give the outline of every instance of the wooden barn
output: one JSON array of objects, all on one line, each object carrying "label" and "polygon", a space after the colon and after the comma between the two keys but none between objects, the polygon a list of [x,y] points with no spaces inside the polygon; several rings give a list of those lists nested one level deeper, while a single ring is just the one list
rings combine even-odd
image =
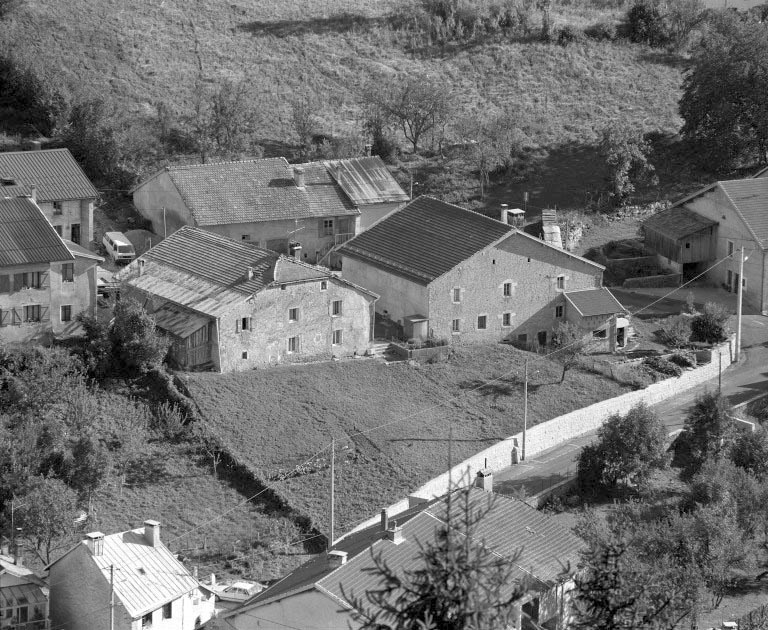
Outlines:
[{"label": "wooden barn", "polygon": [[673,207],[653,215],[644,221],[642,227],[645,237],[645,245],[659,256],[661,264],[670,268],[686,277],[690,277],[704,270],[707,262],[715,258],[715,242],[718,223],[683,207]]}]

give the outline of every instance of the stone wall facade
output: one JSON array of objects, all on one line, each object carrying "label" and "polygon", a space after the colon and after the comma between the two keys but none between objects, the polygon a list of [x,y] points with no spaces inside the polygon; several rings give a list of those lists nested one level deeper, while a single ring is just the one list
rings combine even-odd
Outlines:
[{"label": "stone wall facade", "polygon": [[[94,240],[94,226],[93,219],[94,199],[80,199],[78,200],[63,200],[56,203],[52,202],[41,202],[37,204],[48,220],[54,227],[62,238],[73,241],[85,247]],[[77,233],[79,230],[79,238]]]}]

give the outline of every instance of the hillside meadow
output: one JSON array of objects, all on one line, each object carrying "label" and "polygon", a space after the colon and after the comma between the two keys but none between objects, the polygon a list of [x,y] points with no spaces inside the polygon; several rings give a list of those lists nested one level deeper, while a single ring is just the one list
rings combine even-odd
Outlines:
[{"label": "hillside meadow", "polygon": [[628,388],[590,373],[572,370],[560,385],[561,367],[552,361],[501,344],[457,349],[447,362],[426,365],[390,364],[377,360],[362,360],[284,367],[223,375],[189,374],[186,383],[205,420],[234,459],[275,490],[294,509],[310,517],[320,532],[328,529],[330,444],[334,438],[336,451],[337,527],[340,532],[375,514],[377,510],[405,497],[407,493],[448,468],[449,432],[454,436],[451,456],[455,463],[523,429],[523,367],[526,356],[530,357],[529,420],[530,426],[580,407],[626,392]]}]

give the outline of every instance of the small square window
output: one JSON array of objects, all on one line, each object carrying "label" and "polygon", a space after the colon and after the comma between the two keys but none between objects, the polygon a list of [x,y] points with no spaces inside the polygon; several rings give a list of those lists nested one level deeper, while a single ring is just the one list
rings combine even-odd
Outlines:
[{"label": "small square window", "polygon": [[299,307],[289,308],[289,316],[288,314],[289,321],[294,322],[299,320]]},{"label": "small square window", "polygon": [[455,303],[460,303],[461,301],[461,289],[457,287],[453,288],[452,297],[452,301]]},{"label": "small square window", "polygon": [[343,331],[340,329],[335,329],[337,330],[333,330],[332,339],[332,344],[335,345],[339,345],[343,343]]},{"label": "small square window", "polygon": [[40,305],[28,305],[24,307],[24,322],[41,322],[41,309]]},{"label": "small square window", "polygon": [[512,314],[508,312],[504,312],[502,318],[502,326],[506,327],[510,327],[511,325],[511,320]]},{"label": "small square window", "polygon": [[557,277],[557,289],[560,290],[564,290],[565,288],[565,276],[561,275]]},{"label": "small square window", "polygon": [[[242,359],[247,360],[248,358],[248,351],[242,351]],[[166,618],[171,618],[169,617],[163,617]]]},{"label": "small square window", "polygon": [[332,315],[334,316],[338,316],[342,315],[342,301],[340,300],[335,300],[332,304]]},{"label": "small square window", "polygon": [[460,319],[453,319],[452,322],[452,333],[459,333],[460,331]]},{"label": "small square window", "polygon": [[686,242],[685,244],[685,248],[688,249],[690,249],[690,242]]},{"label": "small square window", "polygon": [[0,293],[11,293],[11,281],[10,283],[11,276],[7,275],[0,275]]},{"label": "small square window", "polygon": [[732,241],[727,241],[727,255],[731,257],[734,251],[734,242]]},{"label": "small square window", "polygon": [[251,329],[251,325],[252,325],[250,316],[236,319],[236,332],[246,331]]},{"label": "small square window", "polygon": [[241,240],[246,241],[250,241],[250,234],[244,234],[241,236]]},{"label": "small square window", "polygon": [[512,283],[510,282],[505,282],[503,285],[503,296],[506,297],[510,297],[512,294]]},{"label": "small square window", "polygon": [[556,318],[560,318],[564,316],[563,315],[564,307],[561,305],[557,306],[556,305],[555,314]]},{"label": "small square window", "polygon": [[61,274],[62,282],[74,282],[74,263],[62,263],[62,269]]},{"label": "small square window", "polygon": [[61,305],[61,322],[68,322],[72,321],[72,305]]},{"label": "small square window", "polygon": [[324,219],[322,226],[322,236],[330,236],[334,234],[334,219]]},{"label": "small square window", "polygon": [[327,281],[323,280],[320,284],[320,290],[323,291],[327,290]]},{"label": "small square window", "polygon": [[[171,619],[172,617],[172,602],[169,602],[163,606],[163,610],[162,617],[164,619]],[[248,357],[243,357],[246,358]]]},{"label": "small square window", "polygon": [[298,336],[294,336],[287,339],[287,349],[288,353],[295,353],[299,352],[300,345]]},{"label": "small square window", "polygon": [[483,330],[487,328],[487,316],[485,315],[480,315],[477,319],[477,329],[479,330]]},{"label": "small square window", "polygon": [[61,215],[63,212],[63,202],[61,201],[54,201],[53,204],[53,214],[56,215]]}]

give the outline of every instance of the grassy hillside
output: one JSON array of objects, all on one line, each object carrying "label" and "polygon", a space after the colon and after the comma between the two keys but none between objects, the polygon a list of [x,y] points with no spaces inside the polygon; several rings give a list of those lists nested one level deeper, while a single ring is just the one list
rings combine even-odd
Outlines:
[{"label": "grassy hillside", "polygon": [[[323,532],[327,529],[327,508],[330,477],[328,468],[331,438],[335,438],[337,451],[337,521],[340,531],[368,517],[447,468],[449,425],[454,429],[453,457],[456,462],[522,429],[522,369],[526,354],[504,344],[459,350],[445,363],[430,365],[385,364],[378,361],[358,361],[280,368],[227,375],[189,374],[188,386],[203,414],[232,455],[280,493],[291,506],[308,515]],[[536,359],[531,366],[531,378],[529,420],[532,425],[590,403],[623,393],[627,389],[588,373],[574,371],[559,385],[560,367],[547,359]],[[280,474],[298,466],[302,474],[280,481]],[[499,382],[480,388],[485,381],[500,377]]]},{"label": "grassy hillside", "polygon": [[[74,92],[115,97],[128,111],[131,118],[147,127],[156,119],[159,102],[169,106],[177,115],[189,112],[197,78],[212,84],[224,78],[247,78],[257,86],[260,113],[259,136],[268,154],[286,153],[285,143],[295,143],[290,120],[290,101],[305,96],[317,102],[318,132],[337,134],[359,130],[359,96],[363,85],[374,76],[384,84],[398,73],[428,73],[440,79],[460,114],[507,108],[517,117],[526,150],[520,165],[545,160],[550,151],[568,151],[593,142],[603,127],[621,120],[646,131],[675,132],[680,125],[676,110],[682,68],[676,60],[642,46],[586,40],[565,47],[532,41],[511,41],[500,38],[460,46],[430,47],[391,27],[386,16],[414,0],[335,0],[275,3],[270,0],[242,0],[225,3],[182,0],[149,1],[145,0],[31,0],[7,22],[0,24],[0,39],[13,44],[15,52],[47,68],[50,74],[63,78]],[[617,20],[621,10],[597,10],[587,1],[555,10],[555,28],[568,23],[581,27],[603,20]],[[601,174],[589,169],[593,182],[578,173],[580,186],[599,185]],[[532,190],[535,197],[545,200],[547,191]],[[447,171],[461,166],[446,164]]]}]

